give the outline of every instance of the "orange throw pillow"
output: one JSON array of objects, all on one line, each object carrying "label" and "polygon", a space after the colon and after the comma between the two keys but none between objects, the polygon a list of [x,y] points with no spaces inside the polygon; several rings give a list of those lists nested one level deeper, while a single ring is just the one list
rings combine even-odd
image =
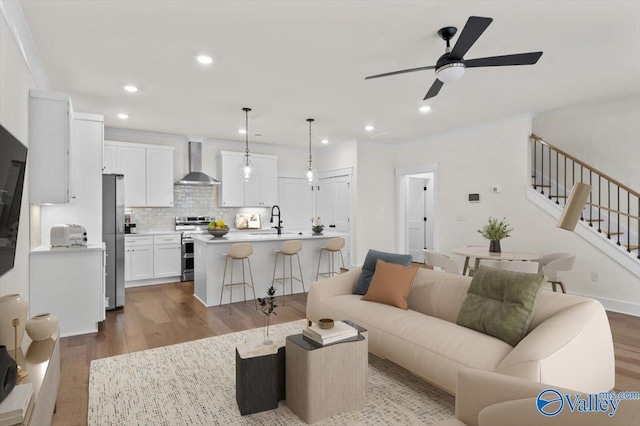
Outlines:
[{"label": "orange throw pillow", "polygon": [[414,278],[417,272],[417,268],[405,266],[393,263],[384,262],[378,258],[369,289],[362,299],[363,300],[386,304],[406,310],[408,307],[406,299],[409,293]]}]

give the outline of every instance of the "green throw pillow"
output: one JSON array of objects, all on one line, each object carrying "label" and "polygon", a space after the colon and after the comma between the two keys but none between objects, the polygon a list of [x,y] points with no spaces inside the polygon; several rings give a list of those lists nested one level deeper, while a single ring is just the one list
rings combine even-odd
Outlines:
[{"label": "green throw pillow", "polygon": [[516,272],[480,266],[474,275],[467,294],[459,313],[457,324],[496,337],[515,347],[526,335],[530,324],[533,318],[538,298],[543,288],[545,278],[543,274],[535,274]]}]

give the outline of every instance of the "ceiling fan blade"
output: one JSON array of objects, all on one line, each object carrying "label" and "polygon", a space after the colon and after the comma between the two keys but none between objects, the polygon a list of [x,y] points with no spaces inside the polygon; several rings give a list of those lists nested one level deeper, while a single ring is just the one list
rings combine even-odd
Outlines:
[{"label": "ceiling fan blade", "polygon": [[435,69],[435,66],[424,66],[426,67],[421,67],[397,71],[369,76],[364,79],[369,79],[378,78],[400,74],[413,72],[425,70]]},{"label": "ceiling fan blade", "polygon": [[532,65],[536,63],[544,52],[531,52],[529,53],[515,54],[499,56],[480,58],[465,61],[465,68],[478,67],[510,66],[519,65]]},{"label": "ceiling fan blade", "polygon": [[444,83],[438,79],[436,79],[427,93],[423,99],[424,100],[434,97],[438,94],[441,88],[443,87]]},{"label": "ceiling fan blade", "polygon": [[458,60],[462,59],[467,52],[473,45],[491,23],[494,19],[483,17],[471,16],[466,23],[464,28],[450,54],[448,59],[454,59]]}]

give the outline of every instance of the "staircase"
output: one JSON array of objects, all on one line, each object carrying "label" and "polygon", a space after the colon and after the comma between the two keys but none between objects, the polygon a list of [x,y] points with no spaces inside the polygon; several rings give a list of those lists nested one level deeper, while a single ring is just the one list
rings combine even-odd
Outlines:
[{"label": "staircase", "polygon": [[[619,182],[560,149],[550,144],[534,134],[531,134],[531,161],[532,179],[530,191],[534,191],[546,198],[548,203],[555,204],[560,210],[564,207],[574,183],[579,182],[591,185],[592,189],[581,216],[579,224],[592,229],[594,235],[599,236],[628,259],[622,259],[628,268],[630,259],[633,259],[633,269],[637,270],[640,263],[640,255],[638,235],[640,235],[640,193]],[[551,213],[549,206],[540,206]]]}]

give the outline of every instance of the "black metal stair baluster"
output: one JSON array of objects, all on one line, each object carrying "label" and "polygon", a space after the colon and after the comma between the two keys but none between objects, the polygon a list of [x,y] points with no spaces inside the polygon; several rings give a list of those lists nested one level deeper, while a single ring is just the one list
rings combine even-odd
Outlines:
[{"label": "black metal stair baluster", "polygon": [[[630,238],[631,234],[630,221],[631,217],[630,198],[630,193],[631,192],[627,191],[627,214],[628,212],[627,221],[627,252],[631,252],[630,248],[631,242]],[[640,236],[639,234],[639,238],[640,240]]]},{"label": "black metal stair baluster", "polygon": [[552,175],[551,176],[552,171],[552,167],[551,156],[552,152],[551,151],[551,147],[548,147],[548,160],[549,164],[548,179],[549,190],[548,191],[549,195],[549,199],[551,199],[552,185],[552,179],[551,181]]},{"label": "black metal stair baluster", "polygon": [[[593,201],[591,200],[593,193],[593,188],[589,193],[589,226],[593,226]],[[593,187],[593,183],[592,181],[593,173],[590,169],[589,172],[589,187],[590,185],[592,189]]]},{"label": "black metal stair baluster", "polygon": [[556,196],[557,194],[558,198],[556,198],[556,204],[560,204],[560,192],[558,189],[558,175],[560,174],[558,171],[558,167],[560,167],[558,163],[558,151],[556,151]]},{"label": "black metal stair baluster", "polygon": [[565,155],[564,160],[564,203],[566,206],[567,198],[567,158]]},{"label": "black metal stair baluster", "polygon": [[534,138],[533,141],[533,188],[537,190],[537,142]]},{"label": "black metal stair baluster", "polygon": [[601,210],[602,212],[601,203],[601,175],[598,175],[598,232],[601,233]]},{"label": "black metal stair baluster", "polygon": [[619,246],[621,245],[620,240],[620,187],[617,185],[617,245]]},{"label": "black metal stair baluster", "polygon": [[[583,165],[581,165],[580,168],[581,175],[580,178],[580,183],[583,183]],[[580,220],[583,221],[584,221],[583,212],[584,214],[584,206],[581,211]]]},{"label": "black metal stair baluster", "polygon": [[611,229],[611,222],[610,224],[611,218],[611,211],[610,206],[611,208],[610,199],[610,182],[608,179],[608,212],[607,217],[608,225],[607,238],[610,239]]},{"label": "black metal stair baluster", "polygon": [[541,194],[544,194],[544,144],[541,144],[541,183],[540,187],[541,191]]}]

